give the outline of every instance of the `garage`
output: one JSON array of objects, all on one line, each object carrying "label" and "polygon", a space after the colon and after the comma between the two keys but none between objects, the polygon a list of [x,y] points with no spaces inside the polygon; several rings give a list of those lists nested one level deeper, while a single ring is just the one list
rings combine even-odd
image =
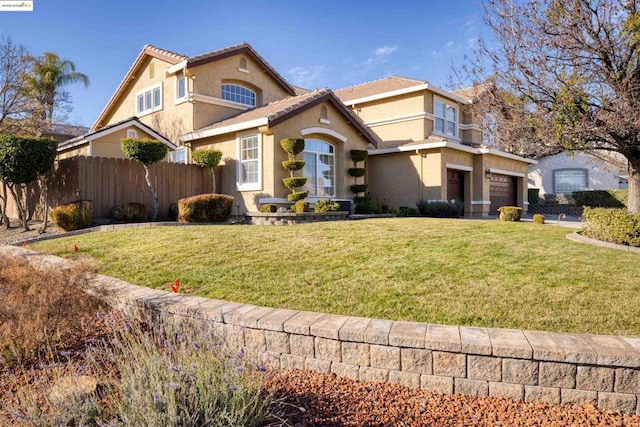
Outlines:
[{"label": "garage", "polygon": [[492,174],[490,181],[490,214],[498,214],[498,208],[502,206],[517,206],[517,177],[498,174]]}]

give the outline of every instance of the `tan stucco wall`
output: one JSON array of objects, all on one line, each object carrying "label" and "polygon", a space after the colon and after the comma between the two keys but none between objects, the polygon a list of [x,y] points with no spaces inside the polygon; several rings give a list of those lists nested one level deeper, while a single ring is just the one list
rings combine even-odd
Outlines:
[{"label": "tan stucco wall", "polygon": [[442,196],[442,182],[441,165],[442,159],[439,150],[425,150],[419,156],[414,151],[408,152],[383,154],[370,156],[367,165],[367,178],[372,199],[381,204],[385,204],[395,208],[402,206],[415,207],[415,203],[421,199],[432,200],[440,200]]},{"label": "tan stucco wall", "polygon": [[134,126],[132,126],[93,140],[90,145],[88,142],[82,145],[58,154],[58,159],[62,159],[81,155],[84,156],[118,158],[128,158],[122,151],[120,141],[127,136],[127,130],[135,130],[137,133],[137,138],[152,138],[152,136],[138,128]]},{"label": "tan stucco wall", "polygon": [[[179,145],[178,136],[193,130],[193,121],[192,104],[186,101],[176,105],[174,100],[175,86],[175,76],[166,76],[166,69],[172,65],[156,58],[147,57],[136,74],[134,79],[126,87],[123,93],[104,121],[101,127],[121,121],[128,118],[136,116],[136,100],[135,94],[139,91],[146,89],[158,83],[162,83],[162,110],[153,113],[140,116],[140,121],[161,133],[177,145]],[[189,90],[192,90],[193,80],[187,77]],[[152,78],[150,71],[152,63],[154,71]]]},{"label": "tan stucco wall", "polygon": [[525,177],[517,177],[517,194],[516,198],[518,206],[523,207],[525,212],[527,211],[527,203],[528,199],[527,190],[527,163],[520,161],[490,154],[484,154],[480,155],[476,155],[474,159],[473,192],[473,200],[477,202],[483,202],[486,204],[478,204],[474,205],[474,213],[478,216],[483,216],[487,215],[489,211],[490,191],[490,179],[486,178],[485,172],[487,168],[498,169],[523,174]]},{"label": "tan stucco wall", "polygon": [[77,156],[88,156],[89,148],[87,143],[86,145],[75,147],[71,149],[64,151],[58,153],[56,157],[57,160],[60,160]]},{"label": "tan stucco wall", "polygon": [[[237,149],[236,137],[260,133],[258,129],[254,129],[205,139],[192,142],[192,149],[213,148],[223,151],[222,174],[220,192],[231,195],[236,199],[236,203],[240,205],[240,212],[258,210],[258,199],[265,198],[286,198],[288,191],[282,183],[282,178],[288,176],[288,172],[282,167],[281,162],[287,159],[287,155],[280,146],[280,139],[291,137],[315,138],[323,140],[333,145],[335,149],[336,198],[352,198],[353,194],[349,190],[353,178],[348,175],[347,169],[353,166],[348,153],[350,149],[366,149],[368,143],[342,115],[332,104],[327,102],[313,107],[271,128],[267,132],[262,134],[262,189],[258,191],[245,191],[239,192],[236,187],[236,163]],[[317,127],[333,130],[347,137],[347,141],[344,143],[325,134],[319,133],[302,136],[301,129]],[[320,123],[320,111],[322,105],[327,107],[330,125]]]}]

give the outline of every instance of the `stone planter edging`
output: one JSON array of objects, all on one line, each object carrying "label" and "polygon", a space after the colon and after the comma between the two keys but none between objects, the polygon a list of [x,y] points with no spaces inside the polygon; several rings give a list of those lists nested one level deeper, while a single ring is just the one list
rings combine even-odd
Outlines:
[{"label": "stone planter edging", "polygon": [[[198,319],[224,335],[231,345],[244,348],[261,357],[270,366],[285,369],[307,369],[335,374],[361,381],[391,382],[441,393],[504,397],[533,402],[580,404],[592,404],[600,409],[640,414],[640,337],[609,336],[439,325],[414,322],[384,320],[263,307],[186,295],[136,286],[115,278],[98,275],[90,283],[94,287],[110,289],[112,305],[134,311],[139,309]],[[66,267],[71,261],[13,246],[3,246],[1,252],[29,260],[33,265]]]},{"label": "stone planter edging", "polygon": [[619,250],[636,253],[640,253],[640,248],[608,242],[595,239],[584,236],[577,231],[566,235],[566,238],[573,241],[603,247]]}]

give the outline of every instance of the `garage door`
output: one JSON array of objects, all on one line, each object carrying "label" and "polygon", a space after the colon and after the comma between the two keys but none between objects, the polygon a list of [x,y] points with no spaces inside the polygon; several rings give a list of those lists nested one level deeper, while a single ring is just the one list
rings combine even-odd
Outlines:
[{"label": "garage door", "polygon": [[490,181],[490,200],[491,204],[490,209],[490,214],[498,214],[497,209],[502,206],[517,206],[517,186],[516,188],[517,178],[515,177],[505,175],[493,174]]}]

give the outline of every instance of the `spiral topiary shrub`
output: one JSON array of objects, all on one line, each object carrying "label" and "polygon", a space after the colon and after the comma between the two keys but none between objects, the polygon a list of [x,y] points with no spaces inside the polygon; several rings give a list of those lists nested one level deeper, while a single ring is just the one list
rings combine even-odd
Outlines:
[{"label": "spiral topiary shrub", "polygon": [[126,203],[126,204],[114,207],[111,212],[111,217],[114,221],[127,223],[132,222],[139,222],[143,221],[147,219],[147,208],[145,204],[133,202],[131,203]]},{"label": "spiral topiary shrub", "polygon": [[536,224],[545,224],[545,219],[544,215],[540,214],[534,214],[533,217],[533,223]]},{"label": "spiral topiary shrub", "polygon": [[362,168],[354,167],[355,168],[350,168],[348,169],[349,175],[355,178],[362,177],[364,176],[366,172],[366,168]]},{"label": "spiral topiary shrub", "polygon": [[332,212],[339,211],[340,207],[339,203],[331,201],[326,199],[322,199],[322,200],[317,201],[314,206],[314,212],[320,213],[325,212]]},{"label": "spiral topiary shrub", "polygon": [[230,196],[221,194],[202,194],[178,200],[178,221],[183,222],[227,222],[231,216],[234,203],[234,198]]},{"label": "spiral topiary shrub", "polygon": [[498,209],[499,213],[499,221],[520,221],[522,213],[522,208],[518,207],[510,206],[503,206]]},{"label": "spiral topiary shrub", "polygon": [[368,157],[368,152],[365,150],[350,150],[350,156],[354,164],[366,161]]},{"label": "spiral topiary shrub", "polygon": [[66,232],[90,227],[92,222],[93,212],[93,202],[89,200],[80,200],[77,201],[57,206],[52,209],[50,213],[50,218],[54,225],[59,229]]},{"label": "spiral topiary shrub", "polygon": [[289,172],[290,176],[283,179],[284,186],[292,192],[287,195],[287,199],[292,202],[297,202],[307,197],[308,195],[308,191],[296,191],[296,189],[305,185],[307,181],[307,177],[298,177],[294,176],[294,172],[303,168],[305,164],[305,162],[301,160],[296,160],[296,155],[300,154],[305,149],[305,143],[304,139],[298,138],[285,138],[280,141],[281,146],[288,156],[288,160],[282,162],[282,166]]}]

